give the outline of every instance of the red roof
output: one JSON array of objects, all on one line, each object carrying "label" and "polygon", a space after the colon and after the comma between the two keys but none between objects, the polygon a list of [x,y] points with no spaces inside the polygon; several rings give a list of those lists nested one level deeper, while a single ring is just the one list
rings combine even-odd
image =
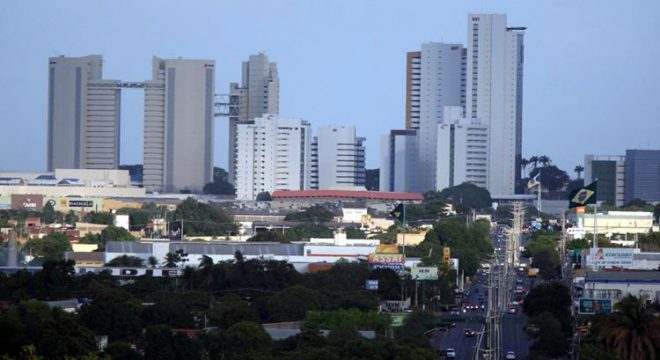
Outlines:
[{"label": "red roof", "polygon": [[296,190],[292,191],[286,190],[277,190],[272,193],[272,198],[344,198],[367,199],[390,200],[403,200],[422,201],[424,196],[420,193],[388,192],[349,190]]}]

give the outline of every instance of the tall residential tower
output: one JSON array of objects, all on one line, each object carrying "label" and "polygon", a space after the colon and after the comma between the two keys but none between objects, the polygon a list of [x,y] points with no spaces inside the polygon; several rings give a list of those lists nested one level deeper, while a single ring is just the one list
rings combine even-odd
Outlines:
[{"label": "tall residential tower", "polygon": [[236,126],[240,124],[253,123],[255,118],[261,117],[265,114],[279,114],[279,78],[276,64],[268,61],[268,57],[262,53],[255,55],[250,55],[249,60],[242,63],[242,81],[240,86],[236,83],[230,83],[230,97],[238,98],[238,111],[229,117],[228,167],[229,181],[236,185],[236,163],[237,159],[236,140]]},{"label": "tall residential tower", "polygon": [[213,171],[214,107],[215,62],[210,60],[164,59],[153,57],[152,80],[145,82],[144,160],[143,180],[145,188],[149,191],[165,191],[170,192],[182,190],[201,191],[205,184],[212,181]]},{"label": "tall residential tower", "polygon": [[119,166],[120,113],[120,91],[117,80],[102,80],[102,58],[99,54],[82,57],[54,57],[49,59],[48,118],[48,149],[47,162],[48,172],[58,168],[63,169],[115,169]]}]

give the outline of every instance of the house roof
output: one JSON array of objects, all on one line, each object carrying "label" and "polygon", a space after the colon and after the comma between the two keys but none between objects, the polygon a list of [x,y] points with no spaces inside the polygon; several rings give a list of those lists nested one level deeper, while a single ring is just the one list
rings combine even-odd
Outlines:
[{"label": "house roof", "polygon": [[391,192],[387,192],[359,190],[277,190],[272,193],[272,197],[276,199],[279,198],[343,198],[381,200],[404,200],[419,201],[423,200],[423,195],[419,193]]},{"label": "house roof", "polygon": [[642,282],[647,283],[660,283],[660,271],[599,271],[597,272],[588,272],[585,278],[585,282],[595,282],[602,283],[606,282],[619,283],[638,283]]}]

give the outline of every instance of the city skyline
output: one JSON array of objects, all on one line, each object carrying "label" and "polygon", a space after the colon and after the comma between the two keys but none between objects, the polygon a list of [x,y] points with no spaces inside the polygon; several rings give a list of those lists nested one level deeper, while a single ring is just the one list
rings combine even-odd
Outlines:
[{"label": "city skyline", "polygon": [[[5,154],[22,153],[21,157],[2,156],[1,170],[46,170],[48,77],[44,69],[49,57],[99,54],[104,57],[104,79],[145,79],[149,73],[149,60],[153,54],[175,57],[212,59],[216,61],[216,93],[226,93],[229,82],[239,82],[241,75],[239,63],[250,55],[264,51],[278,66],[281,80],[280,115],[307,119],[317,128],[324,126],[356,126],[358,134],[367,138],[367,168],[378,167],[380,136],[405,126],[405,77],[406,53],[428,41],[466,44],[467,14],[475,12],[507,14],[509,24],[527,26],[525,50],[523,157],[545,153],[572,176],[572,168],[583,161],[584,154],[622,153],[626,149],[644,149],[658,147],[653,135],[660,132],[660,123],[653,120],[660,110],[650,86],[660,78],[653,61],[660,53],[660,48],[653,41],[660,29],[652,11],[658,4],[621,9],[615,2],[517,4],[509,6],[502,3],[484,5],[482,1],[459,5],[420,3],[414,8],[392,3],[376,8],[367,4],[313,2],[282,5],[258,3],[214,5],[211,10],[200,13],[201,5],[180,11],[181,24],[160,32],[141,30],[140,24],[145,18],[160,24],[179,14],[175,6],[165,6],[155,14],[149,13],[149,4],[125,4],[121,7],[73,2],[80,12],[95,11],[110,14],[93,20],[76,17],[51,4],[0,4],[0,33],[13,35],[5,37],[6,56],[0,60],[0,82],[13,85],[2,89],[0,130],[17,134],[2,142],[0,149]],[[122,95],[121,164],[142,163],[142,95]],[[227,168],[227,120],[222,118],[215,121],[215,165]],[[254,21],[257,29],[230,36],[229,29],[244,21]],[[403,31],[392,26],[401,14],[420,18]],[[121,14],[123,24],[116,27],[116,37],[104,34],[116,23],[111,14]],[[278,18],[290,17],[301,21],[274,28]],[[218,13],[232,8],[234,19],[224,18]],[[38,24],[32,30],[24,21],[28,15]],[[626,132],[617,131],[625,120]],[[575,141],[563,141],[573,133]],[[208,34],[203,29],[219,29]],[[24,71],[7,71],[19,67]]]}]

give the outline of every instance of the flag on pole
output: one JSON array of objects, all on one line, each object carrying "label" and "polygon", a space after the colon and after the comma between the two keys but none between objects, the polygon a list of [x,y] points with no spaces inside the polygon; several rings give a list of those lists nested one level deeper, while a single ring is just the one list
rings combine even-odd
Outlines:
[{"label": "flag on pole", "polygon": [[390,215],[394,217],[403,223],[404,217],[405,217],[404,212],[405,212],[403,203],[399,203],[390,213]]},{"label": "flag on pole", "polygon": [[532,189],[532,188],[540,185],[540,176],[541,172],[539,171],[536,176],[535,176],[531,179],[528,182],[528,189]]},{"label": "flag on pole", "polygon": [[596,192],[597,186],[597,182],[595,181],[590,184],[581,188],[577,189],[573,191],[569,194],[569,208],[573,208],[590,204],[596,204],[597,200],[597,196]]}]

